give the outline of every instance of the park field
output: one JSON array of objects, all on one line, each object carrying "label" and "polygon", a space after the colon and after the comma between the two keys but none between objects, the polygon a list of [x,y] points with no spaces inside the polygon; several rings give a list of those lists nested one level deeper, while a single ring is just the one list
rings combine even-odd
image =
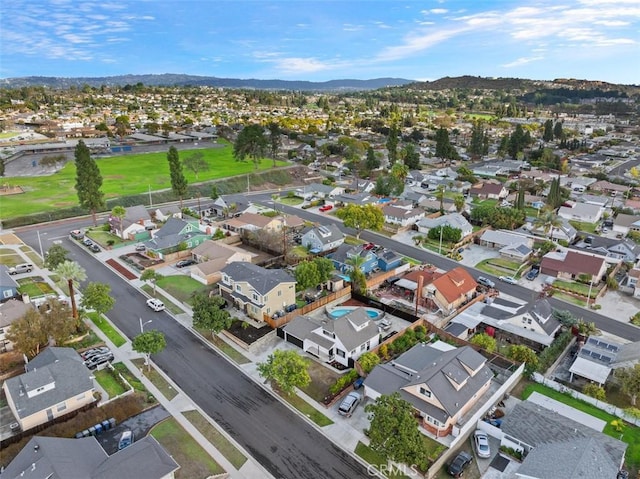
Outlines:
[{"label": "park field", "polygon": [[[4,219],[77,206],[78,202],[75,186],[76,164],[71,161],[55,174],[49,176],[33,177],[8,177],[2,179],[2,186],[20,187],[25,193],[1,196],[0,217]],[[132,195],[171,188],[169,169],[166,152],[157,152],[95,159],[103,178],[102,190],[107,200],[125,195]],[[253,161],[238,162],[233,158],[231,145],[226,144],[221,148],[181,151],[179,159],[184,160],[197,151],[203,153],[205,161],[209,164],[209,170],[200,172],[197,179],[193,172],[184,168],[184,174],[189,184],[249,173],[256,171]],[[262,159],[258,169],[263,170],[271,168],[274,163],[269,159]],[[277,162],[281,167],[285,162]]]}]

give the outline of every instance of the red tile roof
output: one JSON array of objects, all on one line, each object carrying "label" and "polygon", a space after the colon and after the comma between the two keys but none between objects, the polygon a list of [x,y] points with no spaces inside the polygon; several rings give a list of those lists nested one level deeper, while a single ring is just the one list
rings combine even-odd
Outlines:
[{"label": "red tile roof", "polygon": [[473,278],[463,267],[457,267],[441,276],[432,282],[432,286],[436,288],[444,297],[450,304],[461,297],[476,290],[477,286],[477,282]]}]

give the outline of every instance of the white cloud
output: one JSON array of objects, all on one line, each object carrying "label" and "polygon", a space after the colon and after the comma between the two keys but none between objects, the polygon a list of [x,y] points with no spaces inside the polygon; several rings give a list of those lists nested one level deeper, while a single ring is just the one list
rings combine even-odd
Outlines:
[{"label": "white cloud", "polygon": [[332,68],[332,65],[321,61],[315,58],[289,57],[291,58],[281,58],[277,60],[276,65],[279,70],[286,73],[295,73],[302,74],[311,73],[328,70]]},{"label": "white cloud", "polygon": [[523,57],[519,58],[512,62],[500,65],[503,67],[508,68],[521,66],[535,61],[539,61],[544,59],[544,57],[540,56],[536,56],[538,57]]}]

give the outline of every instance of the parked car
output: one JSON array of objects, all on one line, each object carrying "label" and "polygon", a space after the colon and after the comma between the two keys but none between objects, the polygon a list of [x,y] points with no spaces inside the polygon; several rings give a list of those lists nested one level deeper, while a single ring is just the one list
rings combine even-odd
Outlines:
[{"label": "parked car", "polygon": [[103,364],[113,361],[114,357],[113,353],[109,352],[109,353],[98,355],[84,361],[85,366],[89,369],[92,370]]},{"label": "parked car", "polygon": [[182,268],[196,264],[196,261],[192,259],[184,259],[186,260],[181,260],[176,263],[176,267],[178,268]]},{"label": "parked car", "polygon": [[534,280],[539,274],[539,268],[533,268],[527,273],[526,278],[528,280]]},{"label": "parked car", "polygon": [[319,208],[320,213],[321,212],[325,212],[330,210],[333,209],[333,205],[325,205]]},{"label": "parked car", "polygon": [[118,450],[121,450],[129,446],[133,443],[133,434],[131,430],[127,430],[122,433],[122,434],[119,440],[118,445]]},{"label": "parked car", "polygon": [[482,276],[480,276],[479,278],[478,276],[477,283],[484,286],[485,286],[489,288],[495,288],[495,282],[489,279]]},{"label": "parked car", "polygon": [[347,417],[351,417],[360,402],[362,398],[361,395],[355,392],[350,392],[342,401],[340,405],[338,410],[339,414]]},{"label": "parked car", "polygon": [[461,451],[453,460],[448,467],[448,472],[451,476],[456,477],[461,477],[464,471],[469,465],[472,461],[472,457],[468,452]]},{"label": "parked car", "polygon": [[140,252],[142,252],[146,250],[146,248],[144,244],[137,244],[135,247],[135,251]]},{"label": "parked car", "polygon": [[89,359],[94,356],[109,353],[110,349],[106,346],[102,346],[102,347],[91,348],[87,350],[80,353],[80,356],[85,360]]},{"label": "parked car", "polygon": [[73,230],[70,232],[70,236],[75,239],[80,240],[84,238],[84,233],[80,230]]},{"label": "parked car", "polygon": [[510,276],[500,276],[499,279],[501,281],[510,284],[517,284],[517,280],[514,277]]},{"label": "parked car", "polygon": [[376,246],[375,244],[370,242],[363,245],[363,249],[366,250],[371,250],[375,248]]},{"label": "parked car", "polygon": [[97,253],[101,251],[100,247],[97,244],[93,243],[89,248],[91,251]]},{"label": "parked car", "polygon": [[151,308],[152,310],[157,312],[161,311],[165,309],[165,307],[164,303],[160,300],[156,298],[151,298],[146,301],[147,306]]},{"label": "parked car", "polygon": [[90,246],[94,243],[93,242],[90,238],[87,237],[86,236],[82,242],[85,246]]},{"label": "parked car", "polygon": [[476,430],[474,434],[474,441],[477,455],[481,458],[490,458],[491,454],[488,437],[486,433],[480,430]]},{"label": "parked car", "polygon": [[31,272],[34,266],[30,263],[21,263],[23,264],[18,264],[8,269],[9,275],[13,275]]}]

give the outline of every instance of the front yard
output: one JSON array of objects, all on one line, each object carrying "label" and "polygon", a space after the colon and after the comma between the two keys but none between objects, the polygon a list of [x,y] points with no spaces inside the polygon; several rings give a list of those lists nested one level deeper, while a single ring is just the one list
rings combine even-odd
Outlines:
[{"label": "front yard", "polygon": [[19,292],[22,294],[28,294],[31,299],[49,295],[55,295],[55,291],[46,283],[42,277],[36,276],[17,279],[16,280],[19,286]]},{"label": "front yard", "polygon": [[582,283],[565,281],[556,279],[553,283],[552,287],[568,291],[585,297],[585,299],[589,296],[589,292],[591,298],[595,298],[603,286],[598,284],[591,285]]},{"label": "front yard", "polygon": [[510,276],[514,276],[517,280],[520,276],[520,272],[523,268],[523,264],[514,260],[510,260],[506,258],[499,257],[497,258],[491,258],[483,260],[475,266],[477,268],[487,273],[497,276],[505,275]]},{"label": "front yard", "polygon": [[208,293],[212,288],[199,282],[188,276],[180,274],[178,275],[165,276],[157,281],[157,286],[164,290],[173,297],[184,303],[191,305],[192,303],[193,296],[199,293]]}]

